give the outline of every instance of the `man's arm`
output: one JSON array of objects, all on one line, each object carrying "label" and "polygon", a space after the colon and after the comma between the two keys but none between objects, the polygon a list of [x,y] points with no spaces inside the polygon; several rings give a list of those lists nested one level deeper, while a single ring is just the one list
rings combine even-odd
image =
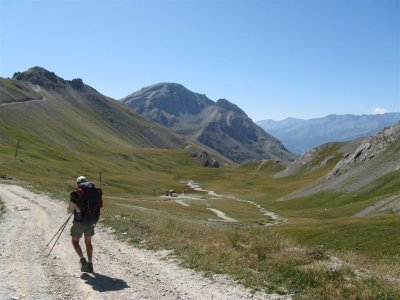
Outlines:
[{"label": "man's arm", "polygon": [[79,208],[77,206],[76,203],[70,201],[68,206],[67,209],[67,213],[70,214],[72,213],[77,209]]},{"label": "man's arm", "polygon": [[70,214],[74,212],[75,210],[79,211],[79,209],[77,205],[79,198],[79,194],[75,191],[74,191],[70,193],[70,200],[69,204],[67,208],[67,212]]}]

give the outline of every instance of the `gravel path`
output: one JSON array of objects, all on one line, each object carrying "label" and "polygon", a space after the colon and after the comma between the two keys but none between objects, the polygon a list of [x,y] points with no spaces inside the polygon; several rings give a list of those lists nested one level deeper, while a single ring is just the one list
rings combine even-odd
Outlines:
[{"label": "gravel path", "polygon": [[289,299],[289,296],[266,295],[261,293],[251,294],[249,290],[224,277],[206,278],[193,271],[180,267],[176,261],[168,257],[166,251],[155,252],[136,248],[118,240],[110,233],[110,229],[98,226],[93,240],[94,246],[94,274],[81,274],[77,258],[70,242],[69,231],[69,223],[50,257],[46,257],[50,247],[45,246],[68,216],[66,212],[66,203],[54,200],[46,196],[33,193],[19,186],[0,184],[0,197],[6,206],[6,213],[0,218],[0,299]]},{"label": "gravel path", "polygon": [[233,218],[231,218],[225,215],[225,213],[219,210],[212,208],[207,208],[207,209],[212,211],[220,218],[225,221],[230,222],[237,222],[237,220]]}]

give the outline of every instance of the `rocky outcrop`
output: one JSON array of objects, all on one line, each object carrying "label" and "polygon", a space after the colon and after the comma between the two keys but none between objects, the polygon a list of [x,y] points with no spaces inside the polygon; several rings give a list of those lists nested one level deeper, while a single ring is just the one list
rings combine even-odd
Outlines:
[{"label": "rocky outcrop", "polygon": [[84,83],[83,83],[82,79],[78,79],[66,80],[58,76],[53,72],[51,72],[41,67],[33,67],[23,72],[18,72],[14,73],[12,79],[20,81],[28,82],[34,85],[38,85],[44,88],[49,89],[65,89],[66,85],[70,86],[77,90],[81,91],[84,87]]},{"label": "rocky outcrop", "polygon": [[385,129],[377,134],[376,136],[365,138],[361,144],[353,153],[349,153],[345,154],[344,158],[337,164],[330,174],[328,178],[334,178],[345,173],[356,166],[364,162],[371,160],[379,153],[385,151],[389,147],[396,141],[400,141],[400,123],[391,127]]},{"label": "rocky outcrop", "polygon": [[12,79],[22,81],[29,82],[36,85],[49,89],[53,89],[63,87],[66,82],[65,80],[59,77],[54,73],[46,70],[46,69],[39,67],[33,67],[24,72],[18,72],[14,73]]},{"label": "rocky outcrop", "polygon": [[205,151],[195,147],[193,145],[189,145],[185,147],[185,151],[190,155],[190,157],[197,159],[197,160],[202,166],[206,167],[215,168],[219,168],[220,166],[220,162],[212,155]]}]

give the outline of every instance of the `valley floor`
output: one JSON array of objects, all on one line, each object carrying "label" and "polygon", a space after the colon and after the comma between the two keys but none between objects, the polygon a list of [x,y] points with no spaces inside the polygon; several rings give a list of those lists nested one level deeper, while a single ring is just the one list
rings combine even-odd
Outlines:
[{"label": "valley floor", "polygon": [[70,223],[66,228],[50,257],[46,256],[51,248],[45,246],[68,216],[66,212],[66,203],[60,202],[40,194],[36,194],[16,185],[0,184],[0,198],[5,205],[5,211],[0,220],[0,288],[0,299],[289,299],[290,296],[267,295],[260,293],[253,294],[247,289],[224,277],[216,276],[212,279],[206,278],[196,272],[180,267],[177,261],[168,256],[166,251],[156,252],[137,248],[117,239],[108,228],[97,226],[93,240],[94,248],[94,274],[81,273],[79,263],[70,241],[69,233]]}]

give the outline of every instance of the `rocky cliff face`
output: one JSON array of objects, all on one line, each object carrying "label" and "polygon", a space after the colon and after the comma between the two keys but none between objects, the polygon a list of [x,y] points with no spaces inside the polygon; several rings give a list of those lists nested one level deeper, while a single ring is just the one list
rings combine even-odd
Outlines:
[{"label": "rocky cliff face", "polygon": [[335,167],[331,172],[329,177],[333,178],[345,173],[356,166],[374,158],[378,153],[385,151],[389,147],[395,142],[400,140],[400,123],[391,127],[385,129],[377,134],[376,136],[365,138],[359,147],[352,153],[347,153],[344,157]]},{"label": "rocky cliff face", "polygon": [[239,163],[251,159],[274,159],[286,162],[294,160],[295,156],[286,149],[279,140],[268,134],[258,126],[238,107],[225,99],[221,99],[216,102],[212,101],[204,95],[192,92],[181,85],[172,83],[160,83],[140,90],[122,99],[123,102],[147,119],[172,128],[178,133],[193,139],[215,150],[234,161]]}]

